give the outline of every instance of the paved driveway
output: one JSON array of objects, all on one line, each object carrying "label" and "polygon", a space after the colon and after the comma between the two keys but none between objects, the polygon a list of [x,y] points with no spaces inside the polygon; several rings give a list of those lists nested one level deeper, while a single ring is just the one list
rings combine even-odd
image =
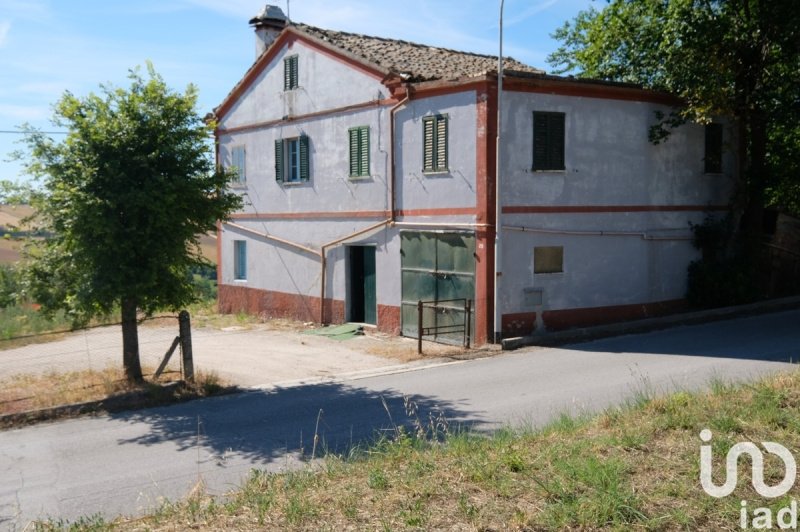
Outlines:
[{"label": "paved driveway", "polygon": [[[411,339],[376,336],[360,336],[344,341],[306,334],[293,330],[279,330],[257,325],[252,327],[230,327],[222,330],[202,326],[192,330],[193,351],[195,368],[207,372],[215,372],[231,383],[247,387],[301,380],[314,380],[397,366],[414,353],[415,343]],[[119,326],[97,328],[61,336],[49,342],[8,349],[0,350],[0,379],[21,373],[65,372],[86,369],[101,369],[111,366],[121,366],[121,332]],[[142,364],[152,369],[157,367],[178,331],[173,320],[160,320],[165,323],[140,327],[139,335]],[[168,369],[180,370],[180,358],[176,352]]]}]

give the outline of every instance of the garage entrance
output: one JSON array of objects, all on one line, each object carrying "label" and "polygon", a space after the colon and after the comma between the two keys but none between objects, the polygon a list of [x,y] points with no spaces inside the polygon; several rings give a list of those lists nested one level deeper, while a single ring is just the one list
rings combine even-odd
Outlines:
[{"label": "garage entrance", "polygon": [[[463,303],[448,304],[446,300],[465,299],[475,300],[475,237],[473,233],[453,232],[422,232],[402,231],[401,236],[401,263],[402,281],[401,326],[403,336],[417,337],[418,324],[418,301],[444,301],[435,308],[426,308],[423,314],[423,327],[436,327],[463,324],[465,320]],[[433,339],[442,343],[459,344],[463,343],[463,333],[442,333]],[[470,329],[474,332],[474,313]]]}]

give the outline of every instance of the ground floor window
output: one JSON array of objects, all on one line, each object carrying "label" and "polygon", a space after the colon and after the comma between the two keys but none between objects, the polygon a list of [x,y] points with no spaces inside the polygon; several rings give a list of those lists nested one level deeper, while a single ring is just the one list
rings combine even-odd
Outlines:
[{"label": "ground floor window", "polygon": [[247,280],[247,252],[246,241],[242,240],[234,240],[234,280]]}]

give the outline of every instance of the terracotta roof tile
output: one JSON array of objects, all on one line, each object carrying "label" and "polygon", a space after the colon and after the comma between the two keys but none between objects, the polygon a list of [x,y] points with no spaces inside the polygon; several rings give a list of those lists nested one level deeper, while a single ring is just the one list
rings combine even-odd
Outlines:
[{"label": "terracotta roof tile", "polygon": [[[497,70],[497,56],[484,55],[419,44],[405,41],[322,29],[296,22],[293,26],[297,29],[385,69],[407,76],[408,80],[413,82],[439,80],[451,80],[482,75]],[[504,60],[504,68],[522,72],[543,74],[542,70],[531,67],[506,56]]]}]

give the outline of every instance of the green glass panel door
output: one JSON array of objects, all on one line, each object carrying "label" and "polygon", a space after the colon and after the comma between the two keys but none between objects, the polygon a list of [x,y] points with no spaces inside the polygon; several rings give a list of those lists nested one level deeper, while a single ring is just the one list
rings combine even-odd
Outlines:
[{"label": "green glass panel door", "polygon": [[[401,306],[402,335],[416,337],[418,327],[418,301],[437,301],[438,311],[427,307],[423,313],[423,327],[458,325],[463,324],[464,318],[463,302],[446,302],[452,299],[475,299],[475,239],[472,233],[401,232],[402,301]],[[449,343],[462,343],[463,333],[443,333],[435,339]]]}]

